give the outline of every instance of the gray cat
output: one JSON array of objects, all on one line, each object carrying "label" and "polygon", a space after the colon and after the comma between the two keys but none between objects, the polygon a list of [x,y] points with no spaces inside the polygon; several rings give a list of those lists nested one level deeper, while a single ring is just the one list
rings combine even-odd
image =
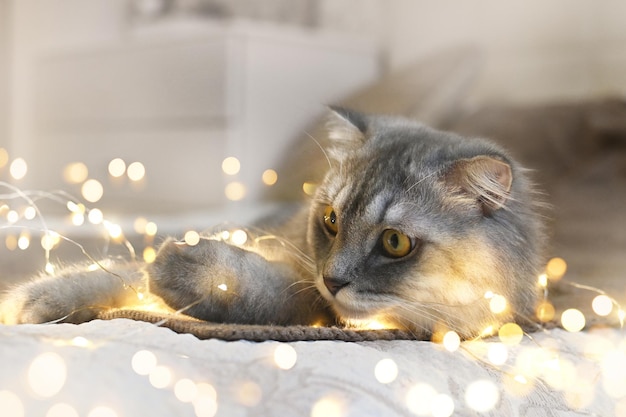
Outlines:
[{"label": "gray cat", "polygon": [[[91,319],[101,310],[137,304],[137,291],[148,291],[171,307],[194,317],[215,322],[274,324],[335,324],[357,319],[376,320],[387,326],[403,328],[421,334],[453,329],[463,338],[475,337],[489,326],[532,317],[537,297],[537,276],[543,264],[542,250],[545,239],[540,206],[524,169],[493,143],[440,131],[400,118],[366,115],[334,107],[329,128],[330,147],[327,151],[331,165],[312,202],[291,214],[280,213],[250,229],[247,244],[234,245],[219,232],[207,235],[194,245],[168,238],[162,245],[153,264],[123,264],[88,272],[73,267],[53,277],[45,276],[11,290],[0,304],[0,319],[6,323],[44,322],[61,319],[75,323]],[[504,311],[491,311],[489,295],[502,295],[507,301]]]}]

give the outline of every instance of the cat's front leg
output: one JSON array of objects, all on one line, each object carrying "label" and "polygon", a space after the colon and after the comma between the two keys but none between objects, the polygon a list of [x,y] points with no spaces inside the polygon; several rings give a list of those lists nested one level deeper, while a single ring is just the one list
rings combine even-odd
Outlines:
[{"label": "cat's front leg", "polygon": [[195,246],[169,239],[161,247],[154,262],[147,267],[150,291],[160,297],[171,307],[192,316],[208,321],[255,324],[310,324],[320,321],[326,324],[331,320],[327,305],[314,287],[313,282],[299,271],[297,267],[289,262],[269,261],[261,255],[219,240],[202,239]]},{"label": "cat's front leg", "polygon": [[112,308],[118,308],[138,303],[138,293],[144,286],[144,275],[139,265],[131,262],[112,265],[104,269],[91,270],[74,267],[63,269],[53,276],[45,275],[19,285],[11,289],[0,298],[0,324],[43,323],[57,321],[77,323],[83,322],[96,318],[99,312]]}]

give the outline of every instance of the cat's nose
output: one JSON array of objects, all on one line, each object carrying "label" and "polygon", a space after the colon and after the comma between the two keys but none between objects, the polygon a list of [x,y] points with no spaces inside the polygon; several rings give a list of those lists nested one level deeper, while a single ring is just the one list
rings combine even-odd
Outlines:
[{"label": "cat's nose", "polygon": [[346,286],[351,282],[348,281],[334,278],[330,278],[324,277],[323,280],[326,287],[333,296],[337,294],[339,290]]}]

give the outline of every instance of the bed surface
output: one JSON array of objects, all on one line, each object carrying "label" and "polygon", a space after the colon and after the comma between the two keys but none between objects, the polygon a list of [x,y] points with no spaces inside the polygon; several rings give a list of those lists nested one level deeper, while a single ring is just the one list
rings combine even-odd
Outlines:
[{"label": "bed surface", "polygon": [[[458,350],[451,352],[439,344],[415,341],[338,342],[334,341],[297,342],[293,343],[204,340],[147,323],[125,319],[107,321],[98,320],[83,324],[0,326],[0,352],[3,362],[0,378],[0,408],[10,416],[61,416],[118,417],[143,415],[158,416],[273,416],[450,416],[602,416],[623,415],[626,410],[626,346],[623,329],[603,329],[574,333],[559,329],[536,333],[519,344],[507,347],[508,357],[502,366],[489,362],[487,352],[501,350],[504,345],[494,338],[483,341],[462,343]],[[398,373],[394,379],[394,363]]]}]

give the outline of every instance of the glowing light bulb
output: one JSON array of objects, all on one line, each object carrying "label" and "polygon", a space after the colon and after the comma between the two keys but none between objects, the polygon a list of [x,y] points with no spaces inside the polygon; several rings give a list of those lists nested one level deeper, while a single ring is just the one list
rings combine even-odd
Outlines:
[{"label": "glowing light bulb", "polygon": [[54,265],[48,262],[47,264],[46,262],[45,270],[49,275],[53,275],[55,273],[55,269]]},{"label": "glowing light bulb", "polygon": [[278,179],[278,175],[275,170],[271,169],[268,169],[263,172],[262,176],[262,180],[265,185],[270,186],[275,185]]},{"label": "glowing light bulb", "polygon": [[126,164],[124,160],[120,158],[116,158],[112,160],[111,160],[108,165],[108,171],[111,176],[115,178],[119,178],[119,177],[123,176],[126,171]]},{"label": "glowing light bulb", "polygon": [[82,197],[86,200],[92,203],[94,203],[98,201],[102,198],[104,191],[102,184],[97,180],[93,179],[89,179],[82,184],[81,191]]},{"label": "glowing light bulb", "polygon": [[555,314],[555,309],[553,305],[548,301],[542,301],[537,307],[535,311],[537,317],[540,321],[545,323],[550,321],[554,318]]},{"label": "glowing light bulb", "polygon": [[12,161],[9,169],[10,175],[16,180],[20,180],[26,176],[28,170],[28,166],[26,162],[23,158],[17,158]]},{"label": "glowing light bulb", "polygon": [[133,227],[136,233],[140,234],[144,234],[146,231],[147,219],[143,217],[137,217],[133,223]]},{"label": "glowing light bulb", "polygon": [[34,219],[37,213],[35,208],[31,206],[28,206],[24,211],[24,218],[28,220],[30,220]]},{"label": "glowing light bulb", "polygon": [[18,240],[17,244],[19,249],[24,250],[28,249],[30,245],[30,237],[28,233],[26,232],[22,232],[19,237]]},{"label": "glowing light bulb", "polygon": [[19,219],[19,214],[14,210],[9,210],[6,216],[8,224],[13,224],[17,222]]},{"label": "glowing light bulb", "polygon": [[231,235],[230,239],[233,244],[240,246],[245,244],[248,238],[247,233],[243,230],[239,229],[234,231]]},{"label": "glowing light bulb", "polygon": [[457,350],[460,346],[460,341],[461,343],[460,337],[456,332],[452,331],[447,331],[443,338],[443,345],[445,349],[451,352],[453,352]]},{"label": "glowing light bulb", "polygon": [[198,389],[195,383],[188,379],[180,379],[174,386],[174,392],[176,397],[179,401],[187,403],[193,401],[198,395]]},{"label": "glowing light bulb", "polygon": [[228,200],[235,201],[240,201],[245,197],[246,193],[246,189],[245,185],[240,182],[231,182],[227,184],[224,190],[225,195]]},{"label": "glowing light bulb", "polygon": [[28,373],[28,380],[30,388],[39,396],[48,398],[54,396],[62,389],[65,384],[67,375],[67,371],[65,362],[62,357],[57,354],[52,352],[48,352],[40,355],[34,359],[29,368]]},{"label": "glowing light bulb", "polygon": [[148,246],[144,248],[143,253],[143,258],[146,263],[152,263],[155,261],[156,257],[156,252],[155,248],[151,246]]},{"label": "glowing light bulb", "polygon": [[96,208],[89,210],[88,217],[88,219],[91,224],[97,225],[102,223],[104,218],[104,216],[101,210]]},{"label": "glowing light bulb", "polygon": [[152,222],[149,222],[145,224],[145,234],[148,236],[154,236],[156,235],[158,231],[158,227],[156,223]]},{"label": "glowing light bulb", "polygon": [[564,329],[570,332],[577,332],[583,329],[586,323],[585,318],[582,312],[573,308],[571,308],[564,311],[561,316],[561,323]]},{"label": "glowing light bulb", "polygon": [[245,381],[239,385],[236,394],[238,401],[242,404],[247,407],[253,407],[257,405],[261,402],[262,396],[262,391],[259,385],[252,381]]},{"label": "glowing light bulb", "polygon": [[540,287],[545,288],[547,287],[548,283],[548,278],[547,274],[543,273],[545,274],[540,274],[538,277],[538,283]]},{"label": "glowing light bulb", "polygon": [[305,194],[311,196],[315,194],[317,188],[317,184],[310,182],[304,182],[302,188]]},{"label": "glowing light bulb", "polygon": [[520,326],[515,323],[507,323],[499,328],[498,335],[502,343],[510,346],[519,344],[523,338],[524,334]]},{"label": "glowing light bulb", "polygon": [[140,350],[133,355],[131,362],[132,369],[139,375],[149,375],[152,371],[157,365],[157,359],[155,355],[151,352],[147,350]]},{"label": "glowing light bulb", "polygon": [[507,308],[507,302],[506,298],[500,295],[496,294],[490,299],[489,306],[490,304],[490,310],[495,314],[499,314],[504,312]]},{"label": "glowing light bulb", "polygon": [[226,292],[228,290],[228,286],[226,284],[222,283],[223,284],[220,284],[216,287],[222,291]]},{"label": "glowing light bulb", "polygon": [[170,385],[172,378],[172,374],[169,368],[162,366],[157,366],[151,370],[149,374],[149,380],[152,386],[158,389],[165,388]]},{"label": "glowing light bulb", "polygon": [[78,337],[74,337],[71,341],[71,345],[84,348],[89,347],[91,344],[87,338],[80,336],[76,336]]},{"label": "glowing light bulb", "polygon": [[135,182],[140,181],[144,179],[146,171],[144,165],[140,162],[133,162],[128,166],[127,170],[127,174],[130,180]]},{"label": "glowing light bulb", "polygon": [[240,170],[241,166],[240,162],[237,158],[233,157],[228,157],[223,160],[222,165],[222,170],[225,174],[230,175],[236,175]]},{"label": "glowing light bulb", "polygon": [[376,365],[374,371],[375,376],[378,382],[383,384],[387,384],[393,382],[397,377],[398,373],[398,369],[397,364],[391,358],[386,358],[379,361]]},{"label": "glowing light bulb", "polygon": [[9,159],[9,155],[6,149],[0,147],[0,168],[2,168],[7,164]]},{"label": "glowing light bulb", "polygon": [[83,182],[87,179],[88,175],[88,168],[84,163],[80,162],[74,162],[74,163],[67,164],[63,170],[63,177],[66,182],[70,184],[78,184]]},{"label": "glowing light bulb", "polygon": [[470,408],[478,412],[488,412],[496,406],[500,398],[500,392],[494,383],[488,380],[479,380],[471,383],[467,388],[465,395],[465,402]]},{"label": "glowing light bulb", "polygon": [[345,401],[340,397],[336,395],[328,395],[318,400],[313,406],[311,413],[311,417],[344,417],[346,409]]},{"label": "glowing light bulb", "polygon": [[10,391],[4,390],[0,390],[0,410],[3,410],[3,415],[6,415],[14,417],[23,417],[25,416],[23,404],[19,396],[14,393]]},{"label": "glowing light bulb", "polygon": [[78,213],[73,213],[71,216],[71,220],[72,224],[76,226],[80,226],[84,224],[84,215],[81,213],[76,212]]},{"label": "glowing light bulb", "polygon": [[197,245],[200,241],[200,236],[196,231],[190,230],[192,231],[187,231],[184,236],[184,240],[187,245],[192,246],[193,246]]},{"label": "glowing light bulb", "polygon": [[297,353],[295,349],[291,345],[285,344],[279,344],[274,351],[274,361],[277,366],[281,369],[285,370],[289,370],[295,366],[297,359]]},{"label": "glowing light bulb", "polygon": [[607,316],[612,312],[613,308],[613,302],[608,296],[604,295],[598,295],[593,299],[592,304],[592,308],[595,313],[600,316]]},{"label": "glowing light bulb", "polygon": [[487,356],[490,362],[495,365],[500,366],[498,365],[503,365],[506,361],[508,357],[508,351],[506,345],[499,343],[493,343],[489,345]]},{"label": "glowing light bulb", "polygon": [[558,280],[562,278],[566,272],[567,268],[567,265],[564,259],[557,257],[550,259],[546,267],[546,273],[549,279]]}]

